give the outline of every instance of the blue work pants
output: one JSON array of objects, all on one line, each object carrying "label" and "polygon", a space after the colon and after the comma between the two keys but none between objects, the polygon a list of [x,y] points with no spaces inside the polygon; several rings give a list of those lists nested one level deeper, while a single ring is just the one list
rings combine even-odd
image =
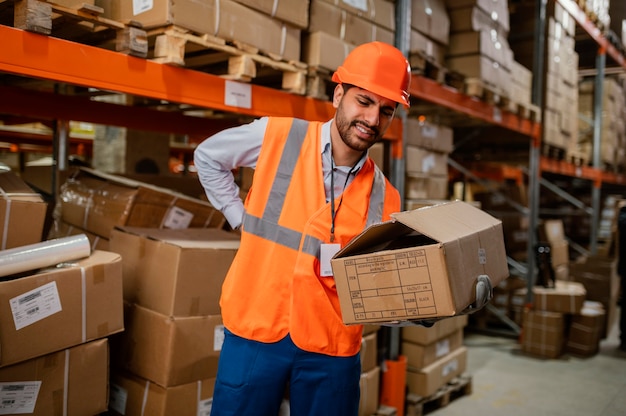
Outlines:
[{"label": "blue work pants", "polygon": [[219,360],[217,377],[212,406],[211,416],[277,416],[288,385],[288,393],[291,416],[358,416],[360,389],[359,384],[361,367],[359,354],[351,357],[336,357],[304,351],[295,346],[289,335],[275,343],[262,343],[241,338],[225,329],[225,337]]}]

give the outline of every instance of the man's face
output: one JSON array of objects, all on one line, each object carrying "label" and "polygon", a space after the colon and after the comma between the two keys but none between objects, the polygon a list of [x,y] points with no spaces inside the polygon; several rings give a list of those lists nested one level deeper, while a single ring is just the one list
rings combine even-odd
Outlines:
[{"label": "man's face", "polygon": [[332,105],[337,109],[335,119],[336,126],[343,141],[347,146],[356,151],[364,151],[380,140],[389,126],[393,118],[397,104],[393,101],[389,100],[371,92],[355,86],[346,89],[342,84],[336,86]]}]

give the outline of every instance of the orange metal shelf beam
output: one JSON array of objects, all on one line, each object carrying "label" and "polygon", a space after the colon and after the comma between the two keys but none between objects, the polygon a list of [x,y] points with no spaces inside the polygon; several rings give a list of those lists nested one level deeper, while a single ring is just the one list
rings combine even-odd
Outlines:
[{"label": "orange metal shelf beam", "polygon": [[563,175],[565,176],[576,177],[589,180],[594,182],[594,186],[599,186],[603,183],[607,183],[621,185],[626,185],[626,177],[625,175],[608,172],[588,166],[578,166],[571,163],[560,160],[556,160],[544,157],[541,157],[540,162],[540,171]]},{"label": "orange metal shelf beam", "polygon": [[410,93],[412,97],[433,103],[484,121],[496,125],[524,134],[531,137],[538,137],[540,133],[540,124],[528,119],[521,118],[514,114],[460,92],[452,87],[443,85],[429,78],[417,75],[413,75],[411,80]]},{"label": "orange metal shelf beam", "polygon": [[[333,103],[257,85],[251,85],[251,108],[236,107],[225,104],[226,80],[215,75],[159,63],[100,48],[64,40],[0,25],[0,37],[3,45],[0,49],[0,71],[83,86],[181,103],[228,112],[256,116],[272,115],[277,116],[291,116],[314,121],[331,119],[334,113]],[[401,138],[401,123],[395,122],[386,135],[391,139]]]},{"label": "orange metal shelf beam", "polygon": [[578,5],[578,4],[571,0],[557,0],[563,7],[591,37],[599,45],[601,52],[603,50],[621,66],[626,68],[626,62],[624,57],[608,40],[602,33],[600,29],[591,21],[585,13]]}]

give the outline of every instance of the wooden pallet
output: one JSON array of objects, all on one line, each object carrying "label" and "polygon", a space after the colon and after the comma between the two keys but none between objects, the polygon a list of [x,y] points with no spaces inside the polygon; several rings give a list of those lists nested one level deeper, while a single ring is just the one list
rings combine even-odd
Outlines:
[{"label": "wooden pallet", "polygon": [[427,78],[432,79],[439,83],[443,84],[445,81],[447,69],[438,63],[432,58],[419,52],[410,52],[409,61],[411,68],[411,72],[414,74],[423,76]]},{"label": "wooden pallet", "polygon": [[148,39],[153,53],[148,57],[154,61],[165,64],[176,65],[211,73],[232,80],[255,83],[302,95],[306,92],[306,64],[301,62],[285,61],[278,56],[267,54],[252,46],[236,42],[229,42],[220,38],[206,34],[196,34],[176,26],[168,26],[154,29],[148,31]]},{"label": "wooden pallet", "polygon": [[430,396],[424,397],[410,393],[407,396],[406,416],[422,416],[432,411],[446,406],[452,401],[460,397],[466,396],[472,394],[472,376],[464,374],[455,378],[440,388],[437,392]]},{"label": "wooden pallet", "polygon": [[307,74],[307,78],[306,95],[310,97],[322,100],[330,100],[332,97],[335,84],[331,78],[334,71],[325,68],[317,67],[309,67]]},{"label": "wooden pallet", "polygon": [[527,119],[537,123],[541,122],[541,111],[539,107],[535,105],[528,103],[523,103],[517,102],[511,99],[508,102],[505,108],[510,112],[518,116],[523,119]]},{"label": "wooden pallet", "polygon": [[12,25],[17,28],[32,32],[56,37],[94,46],[98,46],[139,57],[147,57],[148,45],[145,31],[135,22],[123,23],[103,17],[104,10],[100,7],[83,3],[80,7],[70,8],[58,5],[52,2],[37,0],[0,0],[0,21],[4,24]]}]

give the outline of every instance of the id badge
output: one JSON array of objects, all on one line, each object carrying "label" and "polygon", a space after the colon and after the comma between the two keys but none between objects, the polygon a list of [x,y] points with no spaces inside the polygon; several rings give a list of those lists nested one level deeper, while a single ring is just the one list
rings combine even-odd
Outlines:
[{"label": "id badge", "polygon": [[337,243],[325,243],[321,245],[320,262],[320,276],[333,276],[333,273],[331,265],[331,260],[334,255],[341,249],[341,245]]}]

